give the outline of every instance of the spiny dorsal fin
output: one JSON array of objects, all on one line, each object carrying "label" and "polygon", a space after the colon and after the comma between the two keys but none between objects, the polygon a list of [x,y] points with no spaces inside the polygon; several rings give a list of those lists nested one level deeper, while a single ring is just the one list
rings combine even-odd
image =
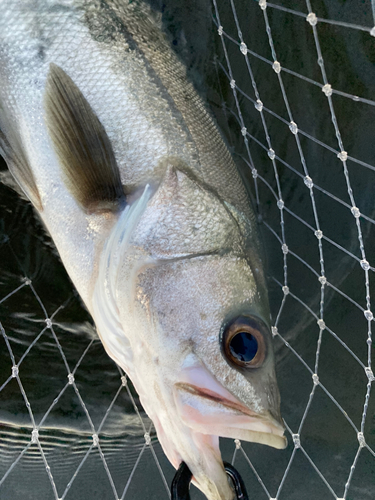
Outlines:
[{"label": "spiny dorsal fin", "polygon": [[14,183],[11,187],[19,193],[22,191],[40,213],[43,209],[39,193],[32,170],[28,162],[15,121],[12,119],[12,115],[0,101],[0,153],[4,158],[13,177],[16,180],[19,187]]},{"label": "spiny dorsal fin", "polygon": [[64,181],[67,187],[76,200],[87,213],[119,210],[125,201],[124,193],[121,183],[120,175],[110,141],[100,121],[79,89],[68,75],[57,65],[51,63],[46,85],[45,104],[47,126],[64,173]]}]

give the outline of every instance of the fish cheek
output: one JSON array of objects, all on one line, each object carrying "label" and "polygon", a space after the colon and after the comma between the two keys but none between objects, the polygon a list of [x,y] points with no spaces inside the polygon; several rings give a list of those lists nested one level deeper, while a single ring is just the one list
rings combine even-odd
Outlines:
[{"label": "fish cheek", "polygon": [[[176,262],[167,262],[148,269],[139,277],[139,285],[142,290],[142,297],[148,296],[147,303],[157,325],[155,336],[151,341],[159,349],[159,362],[163,370],[164,377],[168,379],[171,384],[178,382],[182,370],[189,355],[194,353],[194,359],[200,359],[205,365],[209,359],[218,369],[226,367],[218,349],[217,336],[221,323],[221,301],[217,299],[220,294],[220,290],[212,290],[210,285],[205,277],[212,271],[212,262],[208,262],[213,257],[205,258],[189,259]],[[212,300],[212,294],[217,298]]]},{"label": "fish cheek", "polygon": [[192,339],[189,332],[193,326],[194,320],[190,314],[190,325],[186,325],[186,318],[189,318],[187,311],[189,308],[189,302],[180,292],[179,281],[173,264],[164,264],[146,269],[139,277],[138,284],[138,295],[143,297],[142,305],[143,309],[147,303],[147,310],[143,311],[156,323],[156,331],[153,332],[153,338],[149,340],[156,346],[158,346],[159,358],[159,363],[163,364],[169,355],[168,351],[172,352],[175,359],[176,355],[176,349],[182,349],[187,350],[192,348]]}]

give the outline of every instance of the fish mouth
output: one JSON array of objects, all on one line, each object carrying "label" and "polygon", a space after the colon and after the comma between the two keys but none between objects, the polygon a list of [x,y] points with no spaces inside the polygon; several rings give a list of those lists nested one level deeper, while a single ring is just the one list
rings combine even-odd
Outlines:
[{"label": "fish mouth", "polygon": [[187,382],[179,382],[175,384],[175,399],[181,417],[185,424],[196,432],[203,434],[242,440],[267,445],[279,449],[284,449],[287,445],[287,440],[284,435],[285,427],[281,420],[274,418],[269,411],[255,412],[243,404],[220,384],[216,380],[207,387]]},{"label": "fish mouth", "polygon": [[279,449],[285,448],[288,440],[283,436],[285,428],[281,418],[275,418],[272,414],[278,415],[278,407],[263,408],[258,397],[250,398],[253,388],[249,386],[250,393],[245,398],[252,402],[246,406],[238,397],[233,395],[204,365],[200,360],[191,356],[179,372],[173,384],[173,420],[169,422],[169,427],[163,426],[157,417],[153,418],[161,445],[176,470],[182,462],[186,463],[193,475],[192,482],[211,500],[228,500],[234,497],[224,469],[219,444],[219,437],[235,439],[263,444]]}]

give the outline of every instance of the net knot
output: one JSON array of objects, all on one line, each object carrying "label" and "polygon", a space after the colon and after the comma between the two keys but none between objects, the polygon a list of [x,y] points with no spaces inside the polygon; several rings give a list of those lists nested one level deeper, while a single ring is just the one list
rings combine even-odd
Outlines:
[{"label": "net knot", "polygon": [[326,327],[326,325],[323,319],[319,319],[317,322],[318,326],[319,326],[320,330],[324,330]]},{"label": "net knot", "polygon": [[357,436],[359,444],[361,448],[365,446],[366,444],[365,440],[364,435],[362,432],[358,432]]},{"label": "net knot", "polygon": [[240,449],[241,447],[241,441],[239,439],[235,439],[234,441],[236,448],[236,449]]},{"label": "net knot", "polygon": [[293,121],[292,120],[289,124],[289,128],[291,132],[295,135],[298,133],[298,128],[297,124]]},{"label": "net knot", "polygon": [[359,209],[357,207],[353,206],[351,209],[351,211],[353,215],[355,218],[359,218],[361,214]]},{"label": "net knot", "polygon": [[73,385],[74,381],[75,381],[74,376],[72,373],[69,373],[68,376],[67,375],[69,385]]},{"label": "net knot", "polygon": [[260,113],[263,109],[263,103],[262,101],[258,99],[254,105],[257,111],[258,110]]},{"label": "net knot", "polygon": [[305,177],[304,178],[304,183],[310,190],[313,186],[313,182],[311,178],[312,177],[307,176]]},{"label": "net knot", "polygon": [[315,13],[312,12],[307,15],[306,20],[311,26],[316,26],[316,25],[318,21],[317,17]]},{"label": "net knot", "polygon": [[368,378],[369,382],[373,382],[375,379],[374,373],[373,372],[371,368],[370,367],[366,367],[365,370],[365,372]]},{"label": "net knot", "polygon": [[284,243],[281,248],[284,255],[288,254],[289,250],[287,245]]},{"label": "net knot", "polygon": [[332,89],[331,85],[327,83],[328,84],[325,84],[322,88],[322,92],[328,97],[332,95]]},{"label": "net knot", "polygon": [[245,137],[247,133],[247,129],[246,127],[242,127],[241,132],[241,134]]},{"label": "net knot", "polygon": [[31,434],[31,443],[37,443],[39,439],[39,434],[38,429],[33,429],[32,433]]},{"label": "net knot", "polygon": [[219,25],[221,26],[219,26],[217,31],[218,31],[219,36],[222,36],[223,34],[223,26]]},{"label": "net knot", "polygon": [[268,153],[267,153],[270,159],[273,160],[274,160],[274,159],[276,155],[275,156],[275,152],[271,147],[268,151]]},{"label": "net knot", "polygon": [[300,448],[301,446],[300,439],[300,435],[298,434],[292,434],[293,441],[295,448]]},{"label": "net knot", "polygon": [[267,1],[265,0],[259,0],[259,5],[262,10],[265,10],[267,7]]},{"label": "net knot", "polygon": [[251,170],[253,178],[256,179],[258,177],[258,173],[256,169],[254,168]]},{"label": "net knot", "polygon": [[370,269],[370,265],[368,261],[364,259],[360,261],[360,262],[362,269],[366,271]]},{"label": "net knot", "polygon": [[282,290],[284,294],[284,295],[288,295],[289,293],[289,288],[288,286],[284,286],[283,285]]},{"label": "net knot", "polygon": [[281,67],[280,63],[276,60],[275,60],[272,66],[273,69],[277,74],[281,72]]},{"label": "net knot", "polygon": [[365,310],[364,313],[365,318],[369,321],[372,321],[373,319],[373,314],[371,310]]},{"label": "net knot", "polygon": [[127,385],[127,378],[124,374],[122,377],[121,375],[121,383],[123,387],[126,387]]},{"label": "net knot", "polygon": [[347,160],[348,156],[347,152],[345,151],[341,151],[341,152],[337,154],[337,156],[340,160],[344,162],[345,161]]},{"label": "net knot", "polygon": [[247,53],[247,47],[245,43],[243,42],[241,42],[240,46],[240,50],[243,55],[246,55]]},{"label": "net knot", "polygon": [[98,446],[99,442],[99,437],[95,432],[92,436],[93,441],[93,445],[94,447]]},{"label": "net knot", "polygon": [[320,230],[316,230],[314,233],[314,234],[318,240],[321,240],[323,236],[323,232]]},{"label": "net knot", "polygon": [[315,372],[312,376],[313,381],[314,385],[318,385],[319,383],[319,377]]},{"label": "net knot", "polygon": [[234,79],[233,78],[230,82],[230,86],[233,90],[236,86],[236,83]]},{"label": "net knot", "polygon": [[277,201],[277,205],[280,210],[282,210],[284,207],[284,203],[282,199],[280,199]]},{"label": "net knot", "polygon": [[327,278],[324,276],[320,276],[318,279],[321,284],[324,285],[327,283]]},{"label": "net knot", "polygon": [[145,440],[145,444],[148,445],[152,444],[151,443],[151,439],[150,434],[146,432],[144,435]]},{"label": "net knot", "polygon": [[278,333],[278,328],[276,326],[272,326],[271,328],[271,332],[274,337],[277,335],[278,335],[279,331]]},{"label": "net knot", "polygon": [[12,378],[16,378],[17,377],[19,373],[19,369],[17,365],[13,365],[15,366],[12,366]]}]

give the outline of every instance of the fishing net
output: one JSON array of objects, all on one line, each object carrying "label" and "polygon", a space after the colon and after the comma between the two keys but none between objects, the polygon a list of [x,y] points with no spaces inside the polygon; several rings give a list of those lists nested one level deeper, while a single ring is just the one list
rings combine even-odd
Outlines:
[{"label": "fishing net", "polygon": [[[209,64],[207,97],[238,164],[242,166],[250,185],[266,251],[277,373],[282,400],[281,409],[287,427],[288,449],[281,451],[253,444],[222,440],[223,458],[234,463],[244,479],[251,499],[325,499],[370,500],[373,496],[375,469],[375,399],[371,391],[375,377],[370,361],[373,352],[371,298],[374,292],[375,142],[372,137],[375,118],[375,6],[370,1],[276,0],[274,4],[265,1],[213,0],[216,58]],[[51,242],[30,206],[6,186],[0,186],[1,273],[0,278],[0,499],[167,499],[174,471],[165,458],[128,378],[106,356],[92,323],[68,279]],[[203,496],[193,488],[190,497],[197,499]]]}]

